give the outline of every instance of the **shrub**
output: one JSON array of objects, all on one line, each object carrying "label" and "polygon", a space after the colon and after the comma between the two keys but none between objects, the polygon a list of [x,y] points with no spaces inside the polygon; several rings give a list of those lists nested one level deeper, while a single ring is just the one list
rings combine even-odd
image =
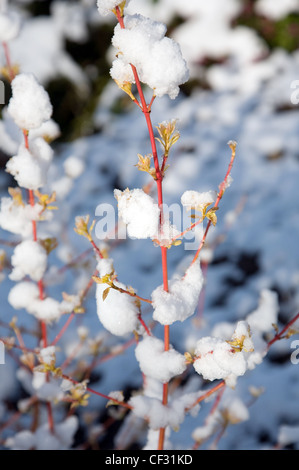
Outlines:
[{"label": "shrub", "polygon": [[[65,163],[66,177],[57,183],[58,192],[45,193],[54,155],[48,136],[56,136],[55,126],[51,120],[52,108],[48,93],[32,74],[16,71],[11,62],[8,43],[18,33],[19,19],[4,9],[0,19],[7,28],[2,30],[1,38],[6,54],[6,75],[11,83],[12,94],[7,111],[24,138],[5,167],[17,184],[1,202],[0,226],[19,237],[12,250],[9,279],[16,282],[8,292],[8,303],[13,310],[21,310],[34,317],[35,329],[19,325],[21,315],[13,316],[10,322],[2,325],[10,331],[9,337],[2,336],[1,341],[19,366],[16,375],[26,392],[26,399],[16,398],[17,408],[9,418],[9,409],[0,408],[4,418],[0,431],[9,431],[2,443],[4,448],[23,449],[65,449],[73,447],[76,433],[83,425],[88,433],[85,443],[79,442],[78,447],[97,448],[97,444],[109,431],[109,423],[118,421],[122,422],[112,446],[119,449],[137,445],[145,449],[171,449],[171,431],[179,429],[190,416],[195,417],[201,413],[200,404],[216,397],[202,425],[194,427],[191,437],[194,450],[210,439],[216,445],[229,425],[238,424],[247,420],[249,415],[248,407],[235,391],[241,377],[261,364],[274,343],[295,333],[293,326],[299,315],[294,316],[280,331],[277,326],[271,339],[267,339],[278,321],[279,306],[276,291],[262,289],[259,307],[237,322],[221,322],[211,331],[203,325],[189,341],[189,349],[172,334],[172,327],[187,323],[190,330],[205,287],[206,271],[214,245],[207,248],[208,237],[217,223],[222,200],[233,181],[231,175],[237,152],[237,143],[232,139],[228,143],[227,169],[218,187],[203,191],[185,190],[181,196],[179,225],[172,221],[164,199],[163,182],[171,170],[173,153],[180,138],[176,118],[153,125],[150,111],[164,94],[173,100],[178,96],[180,86],[188,81],[188,68],[177,43],[166,36],[166,26],[141,15],[125,15],[129,0],[98,0],[98,8],[101,15],[114,13],[117,23],[112,40],[117,53],[111,68],[111,76],[121,90],[129,96],[145,121],[151,153],[138,155],[136,170],[148,175],[147,184],[142,188],[114,188],[114,196],[117,201],[120,225],[124,224],[132,243],[144,240],[161,254],[159,258],[154,254],[158,276],[148,299],[120,278],[112,253],[115,240],[127,249],[126,237],[119,237],[118,227],[99,244],[94,238],[95,221],[91,222],[89,215],[77,215],[74,229],[81,244],[86,237],[92,251],[95,268],[83,287],[70,294],[61,291],[59,297],[50,294],[55,281],[60,284],[59,275],[85,257],[89,249],[64,266],[51,271],[50,264],[60,241],[56,235],[64,236],[63,213],[56,212],[67,188],[84,169],[83,163],[71,155]],[[98,366],[122,354],[134,344],[135,364],[140,370],[140,381],[129,390],[111,390],[107,392],[92,386]],[[187,236],[192,234],[197,245],[193,253],[184,256],[173,277],[169,277],[169,253],[184,245]],[[92,335],[82,321],[86,314],[84,304],[88,293],[94,285],[97,292],[92,304],[93,313],[97,312],[99,334]],[[108,418],[99,426],[93,415],[81,412],[90,404],[92,397],[103,399],[109,405]],[[69,351],[63,341],[77,318],[76,343]],[[102,409],[102,402],[92,402],[91,410]],[[252,389],[251,394],[255,401],[262,390]],[[118,371],[111,366],[105,373],[117,375]],[[20,422],[19,429],[14,430],[13,423]],[[127,273],[131,275],[131,266],[125,266]],[[151,308],[149,319],[145,308]],[[132,373],[128,370],[127,384]],[[152,95],[147,99],[148,88]]]}]

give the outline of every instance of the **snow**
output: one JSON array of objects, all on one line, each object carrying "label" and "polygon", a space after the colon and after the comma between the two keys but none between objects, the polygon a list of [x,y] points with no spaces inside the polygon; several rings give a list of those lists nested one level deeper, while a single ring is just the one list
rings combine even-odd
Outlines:
[{"label": "snow", "polygon": [[22,129],[28,130],[37,128],[50,119],[52,114],[52,106],[50,102],[48,93],[45,90],[39,83],[33,74],[29,74],[21,73],[14,78],[11,84],[12,88],[12,97],[9,102],[8,111],[18,126]]},{"label": "snow", "polygon": [[127,233],[129,237],[140,239],[147,238],[151,238],[156,236],[158,232],[160,213],[160,209],[153,199],[141,189],[137,189],[121,191],[116,189],[114,192],[115,198],[117,199],[119,216],[127,227]]},{"label": "snow", "polygon": [[171,378],[184,372],[186,368],[184,356],[172,348],[166,351],[164,349],[164,344],[162,340],[154,337],[148,336],[138,343],[135,352],[136,358],[139,363],[141,370],[145,375],[158,380],[164,383],[168,382]]},{"label": "snow", "polygon": [[[123,2],[123,0],[97,0],[97,6],[100,14],[105,16],[106,15],[112,11],[116,6],[120,6]],[[130,0],[126,0],[126,6],[129,4]]]},{"label": "snow", "polygon": [[267,289],[263,289],[260,295],[260,300],[257,309],[252,312],[248,315],[246,319],[250,326],[253,331],[263,333],[269,332],[273,327],[273,325],[277,324],[279,309],[278,296],[275,291],[271,291]]},{"label": "snow", "polygon": [[[100,321],[106,329],[114,335],[119,336],[125,336],[134,331],[138,325],[138,306],[134,298],[127,294],[111,288],[105,299],[103,296],[105,290],[109,288],[107,284],[101,283],[96,286],[96,292],[97,314]],[[112,268],[112,262],[105,259],[99,261],[98,268],[100,276],[105,276],[110,268]],[[114,285],[119,288],[127,290],[127,287],[122,283],[116,280],[115,279]]]},{"label": "snow", "polygon": [[38,299],[39,295],[39,290],[37,284],[32,282],[28,282],[24,281],[25,282],[20,282],[14,285],[9,292],[8,297],[8,301],[13,308],[17,310],[20,309],[27,309],[32,304],[34,300]]},{"label": "snow", "polygon": [[85,168],[84,162],[82,160],[75,156],[70,156],[65,160],[64,164],[64,168],[66,175],[73,179],[77,178],[81,175]]},{"label": "snow", "polygon": [[[163,235],[152,229],[159,219],[156,202],[156,183],[136,169],[137,153],[148,154],[151,150],[143,114],[131,101],[121,114],[112,113],[115,103],[123,104],[123,94],[111,80],[101,95],[95,115],[93,135],[54,145],[55,155],[49,168],[34,180],[43,181],[42,191],[49,194],[56,189],[58,210],[39,219],[40,205],[29,206],[23,190],[23,204],[8,196],[6,186],[12,186],[10,174],[3,171],[1,177],[1,306],[0,339],[16,342],[10,353],[21,360],[31,357],[21,350],[9,324],[15,316],[26,346],[38,356],[37,317],[46,321],[50,344],[69,318],[68,313],[75,307],[97,266],[103,276],[116,267],[116,286],[131,287],[143,297],[154,301],[153,305],[141,302],[137,308],[134,298],[111,289],[105,301],[101,297],[108,284],[92,284],[84,302],[85,313],[74,318],[57,344],[57,368],[63,365],[71,379],[93,364],[90,387],[107,394],[112,390],[129,390],[126,397],[136,408],[122,419],[120,429],[105,429],[102,415],[116,418],[123,412],[114,406],[103,412],[107,400],[91,394],[86,408],[79,408],[77,421],[60,435],[51,435],[47,426],[46,402],[50,401],[57,430],[66,419],[69,403],[60,404],[74,390],[71,381],[62,387],[57,376],[46,382],[44,373],[18,368],[9,353],[0,369],[0,412],[1,444],[3,448],[76,448],[97,445],[105,448],[106,437],[114,449],[135,447],[156,450],[160,425],[166,425],[165,449],[190,449],[197,444],[202,449],[271,449],[298,448],[298,367],[290,361],[294,348],[293,338],[285,338],[272,345],[267,353],[268,342],[282,329],[298,310],[298,184],[298,112],[296,80],[299,61],[298,51],[270,50],[254,29],[234,26],[242,4],[236,0],[211,0],[207,2],[171,0],[131,0],[124,14],[150,16],[149,28],[159,42],[165,39],[167,25],[170,38],[178,41],[192,77],[202,84],[172,100],[166,94],[153,102],[151,116],[156,136],[156,123],[175,118],[179,120],[181,138],[172,150],[163,186],[163,199],[166,204],[175,204],[185,214],[181,199],[184,193],[207,194],[223,180],[231,156],[226,143],[232,139],[238,141],[237,154],[232,171],[233,182],[220,202],[216,227],[211,227],[206,243],[188,284],[188,269],[206,223],[198,224],[197,234],[188,233],[182,244],[167,250],[169,294],[162,287],[161,255],[157,240],[166,246],[184,228],[170,219],[165,222]],[[19,64],[21,72],[33,72],[42,84],[61,75],[86,88],[88,70],[76,65],[64,48],[64,37],[72,38],[83,46],[84,36],[90,27],[112,28],[116,22],[115,14],[99,17],[95,3],[85,1],[53,8],[48,17],[22,15],[24,23],[19,35],[9,44],[13,62]],[[124,188],[142,188],[148,198],[136,193],[133,198],[136,210],[129,220],[134,237],[112,238],[103,244],[94,231],[94,240],[109,257],[100,263],[87,241],[73,232],[74,222],[77,214],[89,214],[98,221],[97,207],[103,204],[113,211],[114,223],[118,222],[113,191],[116,186],[128,215]],[[37,220],[38,239],[56,236],[60,243],[48,258],[49,269],[44,273],[45,299],[40,301],[37,281],[29,278],[33,260],[31,247],[27,252],[29,260],[13,266],[15,244],[32,238],[32,220]],[[4,107],[0,124],[0,151],[14,158],[23,142],[22,133]],[[257,1],[253,8],[264,8],[263,14],[272,21],[296,10],[298,3]],[[34,138],[57,136],[59,132],[52,120],[29,132],[29,148],[32,159],[40,166],[39,151],[34,152]],[[196,418],[184,410],[222,379],[227,385],[201,402]],[[133,81],[131,68],[120,54],[111,67],[122,81]],[[23,400],[22,391],[39,399],[39,427],[34,434],[30,430],[32,409],[30,398]],[[164,349],[164,324],[170,324],[171,358]],[[167,407],[161,404],[163,381],[171,379]],[[15,415],[13,410],[23,411],[14,426],[1,428]],[[138,320],[139,308],[152,336],[148,336]],[[97,316],[97,301],[108,325],[108,330]],[[61,292],[71,292],[76,297],[68,302]],[[111,63],[116,49],[107,51],[106,59]],[[12,271],[20,278],[16,283],[8,276]],[[147,103],[153,91],[144,87]],[[135,360],[136,344],[142,361]],[[74,445],[74,431],[81,427]],[[193,248],[186,254],[191,236]],[[172,21],[179,17],[180,25]]]},{"label": "snow", "polygon": [[32,221],[39,219],[39,215],[42,209],[41,205],[37,203],[32,206],[29,204],[17,204],[12,198],[5,197],[1,198],[0,219],[0,227],[4,230],[8,231],[12,233],[21,235],[25,238],[28,238],[32,233]]},{"label": "snow", "polygon": [[184,409],[179,413],[177,408],[169,406],[164,406],[159,399],[141,396],[135,396],[130,399],[130,405],[133,406],[134,414],[137,416],[147,420],[151,429],[157,430],[162,427],[166,427],[169,426],[176,430],[184,419]]},{"label": "snow", "polygon": [[52,363],[56,364],[55,363],[55,346],[47,346],[49,347],[42,348],[39,353],[40,358],[41,362],[42,362],[49,365]]},{"label": "snow", "polygon": [[37,450],[68,450],[71,444],[72,444],[74,435],[78,427],[78,419],[76,416],[72,416],[56,426],[55,433],[53,435],[49,429],[48,424],[44,424],[38,427],[34,433],[30,431],[23,431],[16,433],[14,437],[8,438],[6,441],[6,446],[12,450],[28,450],[32,449]]},{"label": "snow", "polygon": [[36,190],[46,185],[47,179],[47,172],[53,157],[53,151],[43,138],[39,137],[30,142],[30,151],[22,144],[18,150],[18,154],[10,158],[6,166],[6,171],[14,176],[19,186],[28,189]]},{"label": "snow", "polygon": [[123,80],[133,82],[133,77],[129,78],[127,71],[127,65],[131,64],[136,67],[140,80],[154,90],[154,94],[160,97],[167,94],[173,99],[179,94],[179,86],[187,81],[189,76],[187,65],[182,56],[179,45],[172,39],[165,37],[166,27],[164,24],[154,21],[141,15],[126,15],[124,19],[125,25],[124,30],[117,24],[112,40],[112,44],[118,51],[117,65],[111,68],[111,75],[113,79],[123,83]]},{"label": "snow", "polygon": [[[57,21],[57,16],[49,16],[41,15],[35,18],[29,17],[24,23],[20,32],[19,36],[9,43],[10,49],[15,62],[19,65],[23,73],[32,74],[44,85],[59,75],[69,80],[82,93],[86,93],[87,87],[87,82],[86,77],[81,68],[64,49],[65,34],[62,34],[60,20]],[[30,44],[30,47],[23,48],[24,43]]]},{"label": "snow", "polygon": [[291,13],[299,12],[299,4],[298,0],[285,0],[282,2],[279,0],[258,0],[256,3],[255,8],[258,13],[267,17],[273,20],[278,20],[283,18],[287,15]]},{"label": "snow", "polygon": [[284,425],[280,427],[278,441],[280,445],[285,446],[291,444],[298,443],[299,439],[299,426]]},{"label": "snow", "polygon": [[247,361],[248,361],[246,353],[250,353],[255,350],[251,337],[248,323],[244,321],[237,323],[234,333],[230,341],[223,341],[222,339],[214,337],[203,337],[196,343],[194,367],[197,373],[201,374],[205,380],[209,380],[224,379],[230,385],[235,384],[236,377],[242,376],[246,371],[248,366]]},{"label": "snow", "polygon": [[181,201],[182,205],[186,207],[187,210],[191,210],[192,208],[199,211],[203,212],[203,209],[209,205],[216,201],[216,196],[217,196],[215,191],[209,191],[204,193],[200,193],[196,191],[193,191],[189,190],[184,192],[184,193],[181,197]]},{"label": "snow", "polygon": [[20,17],[17,12],[11,11],[3,11],[5,12],[0,11],[0,41],[5,42],[11,41],[17,37],[19,33],[21,25]]},{"label": "snow", "polygon": [[182,322],[191,316],[192,316],[197,306],[199,297],[203,284],[203,277],[199,262],[194,262],[187,270],[183,278],[173,279],[169,284],[169,292],[165,292],[163,285],[157,287],[152,294],[152,300],[154,309],[153,314],[153,319],[164,325],[169,325],[177,321]]},{"label": "snow", "polygon": [[197,342],[195,353],[196,359],[194,363],[194,367],[197,373],[201,374],[205,380],[227,379],[230,375],[240,376],[244,374],[246,370],[246,363],[242,353],[232,351],[231,347],[228,343],[212,337],[204,337]]},{"label": "snow", "polygon": [[46,271],[47,265],[47,254],[45,250],[38,242],[31,240],[25,240],[18,244],[15,248],[11,258],[11,261],[13,269],[10,275],[10,279],[17,281],[21,280],[28,275],[32,280],[37,281],[41,280]]}]

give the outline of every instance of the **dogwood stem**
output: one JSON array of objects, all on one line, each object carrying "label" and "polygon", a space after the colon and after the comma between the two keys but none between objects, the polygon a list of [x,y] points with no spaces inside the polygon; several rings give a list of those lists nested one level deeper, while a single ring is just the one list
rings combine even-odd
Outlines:
[{"label": "dogwood stem", "polygon": [[[222,198],[228,183],[228,181],[232,168],[235,158],[236,143],[234,142],[230,142],[229,144],[232,151],[230,162],[224,179],[220,185],[219,186],[219,190],[216,201],[213,207],[215,209],[217,209]],[[210,219],[206,227],[203,237],[201,241],[198,249],[191,263],[191,264],[195,263],[199,256],[200,252],[204,245],[206,241],[207,236],[212,223],[212,222]]]},{"label": "dogwood stem", "polygon": [[[141,108],[145,118],[148,130],[151,145],[154,164],[156,174],[157,194],[160,211],[160,226],[163,222],[163,199],[162,182],[163,178],[159,163],[158,155],[156,145],[153,128],[150,115],[152,104],[154,100],[154,95],[149,105],[147,105],[142,88],[136,67],[132,63],[131,66],[141,103]],[[161,246],[161,260],[162,264],[163,286],[164,290],[168,292],[168,279],[167,256],[167,248]],[[165,351],[169,351],[169,327],[167,324],[164,328],[164,347]],[[165,434],[165,428],[161,428],[159,433],[158,450],[163,450]],[[163,405],[167,405],[168,399],[168,382],[163,385],[163,396],[162,401]],[[118,7],[116,7],[116,15],[120,26],[123,30],[125,27],[123,18]]]}]

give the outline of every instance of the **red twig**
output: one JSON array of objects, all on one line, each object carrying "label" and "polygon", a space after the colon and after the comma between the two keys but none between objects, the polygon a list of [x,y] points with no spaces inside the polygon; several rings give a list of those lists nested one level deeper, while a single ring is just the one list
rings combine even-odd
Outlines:
[{"label": "red twig", "polygon": [[267,352],[271,346],[277,341],[280,340],[290,327],[290,326],[296,322],[299,317],[299,313],[297,313],[297,315],[291,319],[283,329],[273,337],[273,339],[268,342],[267,345]]},{"label": "red twig", "polygon": [[[86,387],[86,391],[99,396],[108,400],[110,400],[117,404],[122,406],[130,410],[134,409],[133,408],[132,406],[125,402],[122,402],[110,396],[103,394],[88,387]],[[74,384],[79,385],[82,383],[78,381],[74,379],[73,379],[68,376],[64,374],[62,374],[61,377],[73,383]]]},{"label": "red twig", "polygon": [[8,45],[7,43],[3,41],[2,44],[4,51],[7,68],[10,81],[11,81],[15,78],[15,74],[11,63],[9,50]]},{"label": "red twig", "polygon": [[[131,66],[139,96],[140,98],[142,111],[145,117],[146,122],[149,134],[156,176],[158,204],[160,208],[160,224],[163,224],[163,196],[162,185],[163,175],[160,168],[156,145],[150,114],[152,104],[154,100],[154,96],[153,96],[149,105],[146,102],[136,67],[132,63]],[[168,280],[167,257],[167,247],[160,247],[161,249],[163,284],[164,290],[168,292]],[[169,351],[169,327],[167,324],[164,328],[164,349]],[[158,450],[163,450],[164,445],[165,429],[161,427],[159,435]],[[166,382],[163,386],[163,397],[162,401],[164,405],[167,405],[168,399],[168,385]],[[115,8],[116,15],[121,28],[124,29],[125,27],[123,18],[118,7]]]},{"label": "red twig", "polygon": [[[11,62],[10,55],[8,46],[6,42],[3,42],[3,46],[4,50],[7,67],[9,75],[11,81],[15,78],[15,74]],[[47,347],[47,328],[45,322],[40,322],[43,345],[43,347]],[[54,431],[54,422],[53,420],[51,403],[48,403],[47,407],[48,409],[48,417],[49,427],[52,432]],[[38,281],[39,295],[40,300],[44,300],[44,291],[43,280]],[[29,145],[28,130],[22,129],[24,140],[25,147],[29,152]],[[35,220],[32,220],[32,230],[33,240],[37,243],[37,225]],[[35,203],[33,190],[29,188],[28,193],[29,204],[33,207]]]},{"label": "red twig", "polygon": [[[219,189],[218,195],[215,203],[213,207],[217,209],[222,198],[226,187],[227,185],[228,178],[231,172],[233,164],[235,157],[235,147],[231,146],[232,152],[230,162],[224,179],[222,183],[220,184]],[[199,256],[200,252],[206,241],[207,236],[212,222],[210,219],[209,221],[198,249],[191,263],[191,264],[195,263]]]}]

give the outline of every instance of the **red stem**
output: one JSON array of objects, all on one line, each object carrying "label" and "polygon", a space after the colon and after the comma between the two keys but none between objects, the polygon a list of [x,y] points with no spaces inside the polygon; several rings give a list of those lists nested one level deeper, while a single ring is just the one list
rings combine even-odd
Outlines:
[{"label": "red stem", "polygon": [[[157,149],[150,114],[151,106],[154,100],[154,96],[153,96],[149,106],[147,105],[136,68],[132,63],[131,66],[141,103],[142,111],[145,117],[149,134],[153,157],[156,174],[157,194],[160,211],[160,225],[163,224],[163,199],[162,182],[163,178],[159,164]],[[167,257],[167,247],[161,247],[162,268],[163,282],[163,289],[168,292],[168,280]],[[164,327],[164,347],[165,351],[169,350],[169,327],[168,325]],[[159,433],[158,450],[163,450],[165,434],[165,429],[161,428]],[[163,397],[162,401],[163,405],[167,405],[168,399],[168,383],[163,384]],[[116,15],[121,28],[124,29],[125,27],[123,18],[118,7],[116,7]]]},{"label": "red stem", "polygon": [[[64,325],[51,344],[52,346],[56,345],[66,331],[76,314],[74,311],[69,315],[69,317]],[[93,280],[93,276],[98,274],[97,270],[96,269],[93,275],[87,284],[80,297],[81,301],[82,302],[85,297],[92,286],[94,282]]]},{"label": "red stem", "polygon": [[149,329],[143,319],[141,315],[141,312],[138,316],[138,319],[144,328],[148,336],[151,336],[151,333]]},{"label": "red stem", "polygon": [[[48,346],[47,327],[45,322],[41,321],[40,323],[43,348],[45,348]],[[48,420],[49,428],[52,433],[54,433],[54,423],[52,410],[52,406],[50,402],[47,402],[47,406]],[[44,299],[44,286],[43,281],[41,278],[38,282],[39,295],[39,299],[42,300]],[[37,243],[37,225],[35,220],[32,220],[32,226],[33,240]],[[24,129],[23,128],[23,132],[25,148],[29,151],[29,147],[28,130]],[[35,204],[34,194],[32,189],[28,189],[29,204],[33,207]],[[48,373],[47,375],[47,380],[49,380]]]},{"label": "red stem", "polygon": [[[235,157],[235,149],[232,149],[232,153],[229,165],[224,179],[222,183],[220,184],[219,191],[216,201],[213,207],[216,208],[219,206],[219,203],[223,196],[224,192],[227,182],[229,176],[232,169],[233,164]],[[212,222],[209,219],[209,221],[198,249],[191,263],[191,264],[195,263],[205,242]]]},{"label": "red stem", "polygon": [[55,346],[61,338],[69,326],[73,319],[75,315],[75,314],[73,311],[69,316],[66,322],[50,345]]},{"label": "red stem", "polygon": [[290,320],[286,326],[278,333],[274,336],[274,338],[267,343],[267,351],[268,351],[272,344],[281,339],[284,333],[289,329],[292,324],[296,322],[296,321],[299,317],[299,313],[297,313],[297,314],[294,318]]},{"label": "red stem", "polygon": [[11,82],[15,77],[15,74],[13,70],[12,64],[11,63],[9,49],[7,43],[3,41],[2,44],[4,50],[5,58],[9,75],[9,78]]},{"label": "red stem", "polygon": [[[86,387],[86,391],[97,395],[108,400],[115,402],[115,403],[124,407],[131,410],[133,409],[133,407],[127,403],[117,400],[110,396],[103,394],[88,387]],[[75,384],[80,384],[80,382],[75,380],[64,374],[62,374],[61,377]]]}]

